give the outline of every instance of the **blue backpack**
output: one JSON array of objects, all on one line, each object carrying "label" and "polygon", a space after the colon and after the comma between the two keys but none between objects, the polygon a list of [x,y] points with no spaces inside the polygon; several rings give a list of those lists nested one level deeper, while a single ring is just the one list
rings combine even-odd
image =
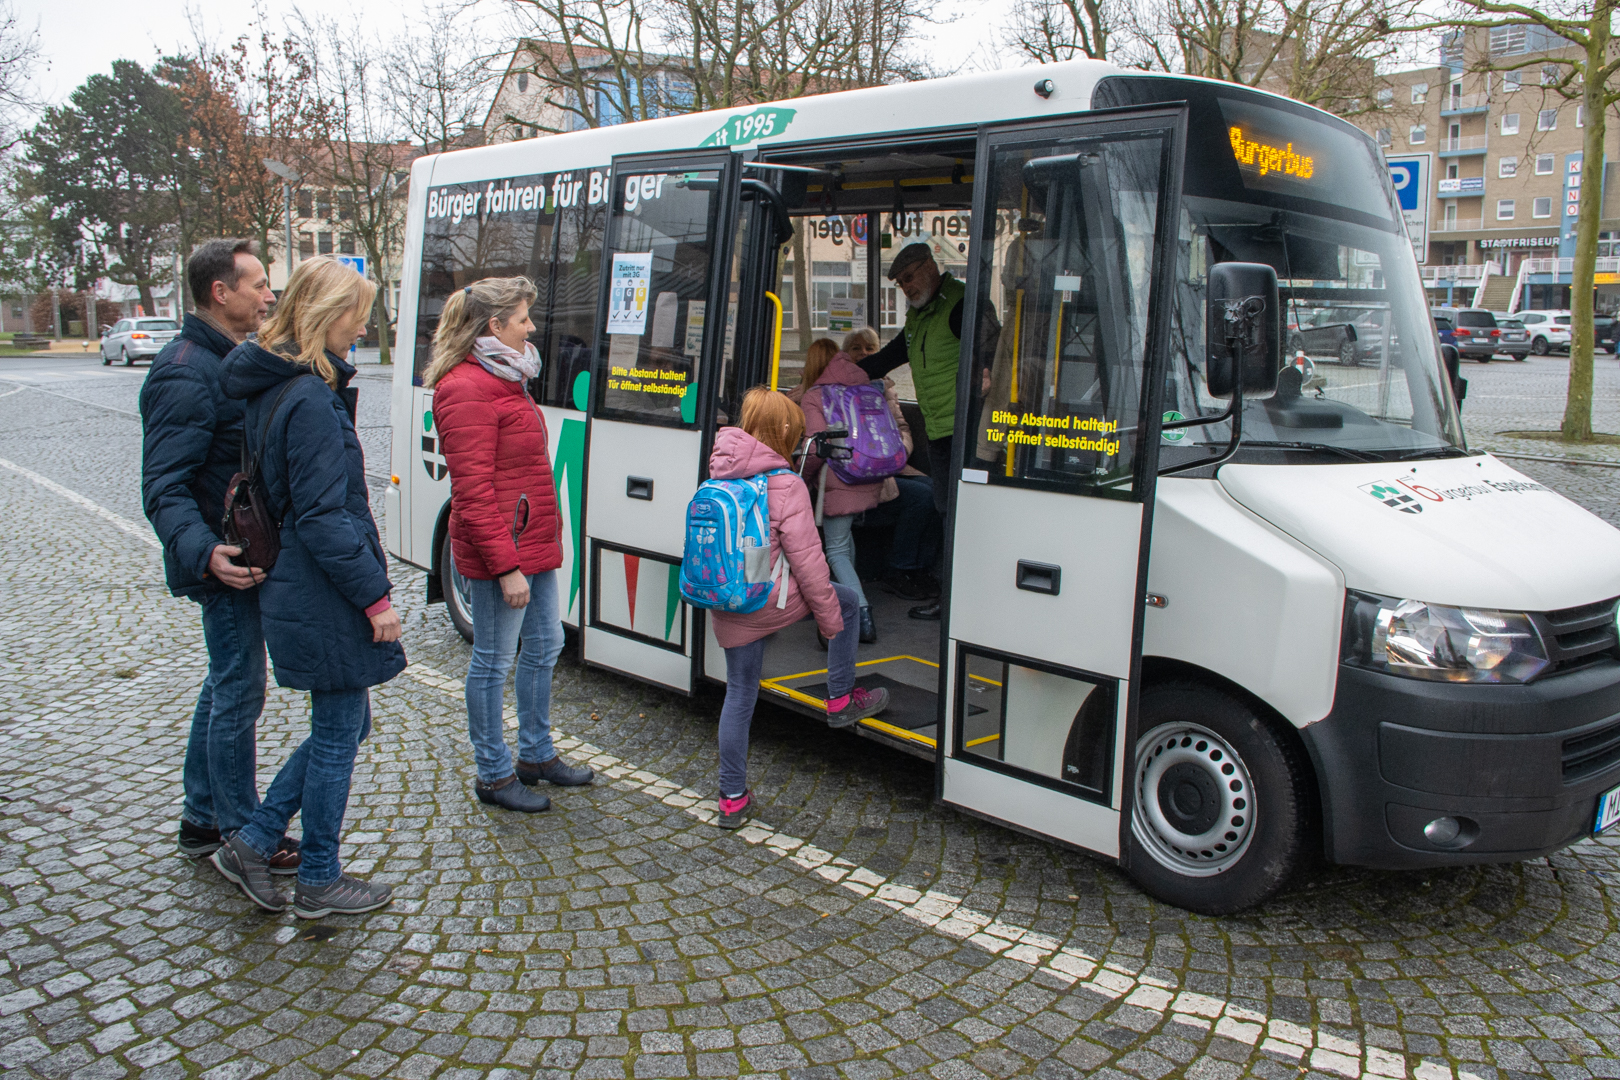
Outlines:
[{"label": "blue backpack", "polygon": [[772,566],[770,560],[768,478],[776,473],[794,475],[790,469],[777,469],[742,479],[709,479],[700,485],[687,508],[686,540],[679,581],[681,597],[694,607],[744,614],[763,609],[779,576],[782,584],[777,607],[785,608],[788,576],[785,554]]}]

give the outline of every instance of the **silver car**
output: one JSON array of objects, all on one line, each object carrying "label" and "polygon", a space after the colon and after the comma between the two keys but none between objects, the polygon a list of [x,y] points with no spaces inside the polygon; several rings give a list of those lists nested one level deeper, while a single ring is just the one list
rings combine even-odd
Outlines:
[{"label": "silver car", "polygon": [[110,365],[114,358],[120,359],[125,366],[131,366],[136,359],[150,360],[179,334],[179,325],[171,318],[133,317],[120,320],[106,331],[101,338],[99,349],[103,365]]}]

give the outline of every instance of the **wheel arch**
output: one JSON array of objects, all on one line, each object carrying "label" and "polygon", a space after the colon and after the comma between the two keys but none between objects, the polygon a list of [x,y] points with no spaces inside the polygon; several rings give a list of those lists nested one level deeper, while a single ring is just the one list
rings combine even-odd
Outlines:
[{"label": "wheel arch", "polygon": [[448,498],[440,510],[435,524],[431,549],[430,570],[426,577],[426,599],[429,604],[445,602],[442,580],[442,568],[444,543],[448,533],[450,510],[450,502]]},{"label": "wheel arch", "polygon": [[1300,730],[1267,702],[1240,684],[1207,668],[1170,657],[1144,656],[1142,660],[1141,689],[1144,693],[1153,688],[1172,684],[1195,685],[1223,693],[1244,703],[1283,740],[1288,741],[1299,754],[1300,759],[1309,763],[1307,782],[1310,794],[1308,810],[1311,816],[1308,827],[1320,846],[1317,851],[1331,850],[1317,762]]}]

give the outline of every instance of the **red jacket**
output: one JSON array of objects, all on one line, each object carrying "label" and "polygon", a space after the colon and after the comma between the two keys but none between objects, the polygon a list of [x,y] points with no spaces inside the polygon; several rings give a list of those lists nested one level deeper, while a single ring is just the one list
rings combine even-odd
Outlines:
[{"label": "red jacket", "polygon": [[[449,530],[456,569],[468,579],[494,579],[520,568],[526,576],[549,571],[562,565],[561,519],[548,451],[548,437],[543,419],[521,383],[503,380],[487,372],[471,355],[441,378],[434,388],[432,411],[451,478],[451,510]],[[527,496],[530,517],[515,546],[513,540],[514,515],[520,496]]]},{"label": "red jacket", "polygon": [[[797,475],[774,475],[767,481],[771,559],[773,567],[777,558],[785,552],[789,571],[786,606],[776,606],[781,585],[774,585],[764,608],[744,615],[715,610],[710,614],[717,642],[725,649],[741,646],[772,634],[812,614],[824,636],[831,638],[843,629],[843,620],[813,516],[807,487]],[[709,476],[720,480],[750,477],[769,470],[791,467],[782,457],[738,427],[723,427],[717,432],[710,461]]]}]

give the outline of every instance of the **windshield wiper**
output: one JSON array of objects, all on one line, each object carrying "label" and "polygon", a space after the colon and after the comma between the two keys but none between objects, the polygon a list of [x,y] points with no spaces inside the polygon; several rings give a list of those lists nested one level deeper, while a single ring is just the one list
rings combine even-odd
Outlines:
[{"label": "windshield wiper", "polygon": [[1470,452],[1458,447],[1446,445],[1446,446],[1428,448],[1414,451],[1401,455],[1397,460],[1406,461],[1459,456],[1472,456]]},{"label": "windshield wiper", "polygon": [[1287,441],[1277,440],[1263,441],[1245,440],[1242,446],[1251,448],[1256,447],[1328,452],[1359,462],[1370,462],[1384,460],[1377,455],[1333,444],[1299,441]]}]

